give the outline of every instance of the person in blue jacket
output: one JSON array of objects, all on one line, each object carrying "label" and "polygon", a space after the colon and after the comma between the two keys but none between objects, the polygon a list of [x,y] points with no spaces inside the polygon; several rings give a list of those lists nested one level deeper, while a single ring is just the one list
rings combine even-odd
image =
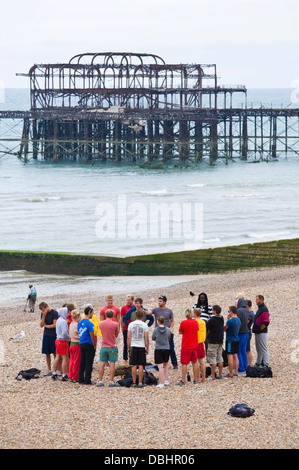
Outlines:
[{"label": "person in blue jacket", "polygon": [[142,310],[144,311],[144,315],[142,319],[144,322],[148,321],[148,327],[150,327],[154,322],[154,317],[152,314],[148,314],[146,309],[142,306],[143,300],[140,298],[136,298],[135,301],[135,305],[131,307],[131,308],[122,318],[124,324],[128,326],[130,322],[135,321],[136,319],[136,313],[135,315],[136,310]]}]

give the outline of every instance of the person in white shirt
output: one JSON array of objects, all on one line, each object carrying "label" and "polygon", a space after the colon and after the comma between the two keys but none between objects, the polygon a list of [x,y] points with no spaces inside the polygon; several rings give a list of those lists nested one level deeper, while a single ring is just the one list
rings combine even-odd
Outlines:
[{"label": "person in white shirt", "polygon": [[[130,323],[128,327],[127,345],[128,351],[130,358],[129,362],[132,367],[132,373],[133,387],[143,387],[142,381],[143,379],[144,367],[146,364],[146,355],[148,354],[149,346],[149,336],[148,325],[141,320],[144,314],[143,310],[136,310],[136,320]],[[137,383],[137,367],[138,369],[138,386]]]}]

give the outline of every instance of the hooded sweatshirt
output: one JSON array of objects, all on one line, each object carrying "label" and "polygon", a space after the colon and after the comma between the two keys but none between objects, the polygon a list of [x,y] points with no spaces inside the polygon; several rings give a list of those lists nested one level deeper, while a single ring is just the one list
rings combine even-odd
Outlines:
[{"label": "hooded sweatshirt", "polygon": [[154,330],[152,336],[152,341],[156,341],[155,348],[155,349],[164,350],[169,350],[170,348],[169,340],[171,336],[171,331],[168,327],[162,326],[157,326]]},{"label": "hooded sweatshirt", "polygon": [[237,304],[237,315],[241,322],[240,331],[239,329],[239,334],[244,334],[249,333],[248,324],[249,315],[249,311],[247,308],[247,304],[246,300],[239,298]]},{"label": "hooded sweatshirt", "polygon": [[68,323],[67,324],[68,308],[64,307],[58,310],[58,319],[56,323],[56,332],[57,340],[70,341]]}]

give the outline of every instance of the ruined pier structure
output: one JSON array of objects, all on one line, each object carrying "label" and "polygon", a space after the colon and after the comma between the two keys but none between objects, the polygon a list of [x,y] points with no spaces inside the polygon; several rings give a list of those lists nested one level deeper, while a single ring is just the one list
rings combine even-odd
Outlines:
[{"label": "ruined pier structure", "polygon": [[[299,110],[290,108],[280,109],[247,107],[247,91],[245,86],[218,86],[216,64],[167,64],[161,57],[151,54],[123,53],[86,53],[74,56],[67,64],[35,64],[26,75],[30,80],[30,111],[9,111],[0,113],[0,118],[23,119],[23,130],[18,156],[26,161],[30,158],[83,160],[87,162],[98,160],[120,162],[125,160],[142,163],[176,161],[180,164],[205,160],[212,164],[218,159],[248,158],[275,158],[281,155],[299,154]],[[235,106],[236,97],[243,104]]]}]

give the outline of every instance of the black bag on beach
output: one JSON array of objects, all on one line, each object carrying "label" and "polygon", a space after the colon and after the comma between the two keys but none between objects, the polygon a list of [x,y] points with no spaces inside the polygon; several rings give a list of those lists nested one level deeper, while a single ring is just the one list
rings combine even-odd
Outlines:
[{"label": "black bag on beach", "polygon": [[255,410],[247,406],[247,405],[243,403],[241,404],[237,404],[230,408],[229,412],[227,414],[234,417],[238,417],[245,418],[253,415],[255,411]]},{"label": "black bag on beach", "polygon": [[[30,368],[32,369],[25,370],[21,370],[16,377],[16,380],[21,380],[22,377],[27,380],[29,380],[33,378],[38,378],[41,371],[35,368]],[[20,378],[19,377],[21,376],[21,378]]]},{"label": "black bag on beach", "polygon": [[273,375],[271,367],[265,366],[248,366],[246,370],[246,377],[261,378],[271,378]]}]

